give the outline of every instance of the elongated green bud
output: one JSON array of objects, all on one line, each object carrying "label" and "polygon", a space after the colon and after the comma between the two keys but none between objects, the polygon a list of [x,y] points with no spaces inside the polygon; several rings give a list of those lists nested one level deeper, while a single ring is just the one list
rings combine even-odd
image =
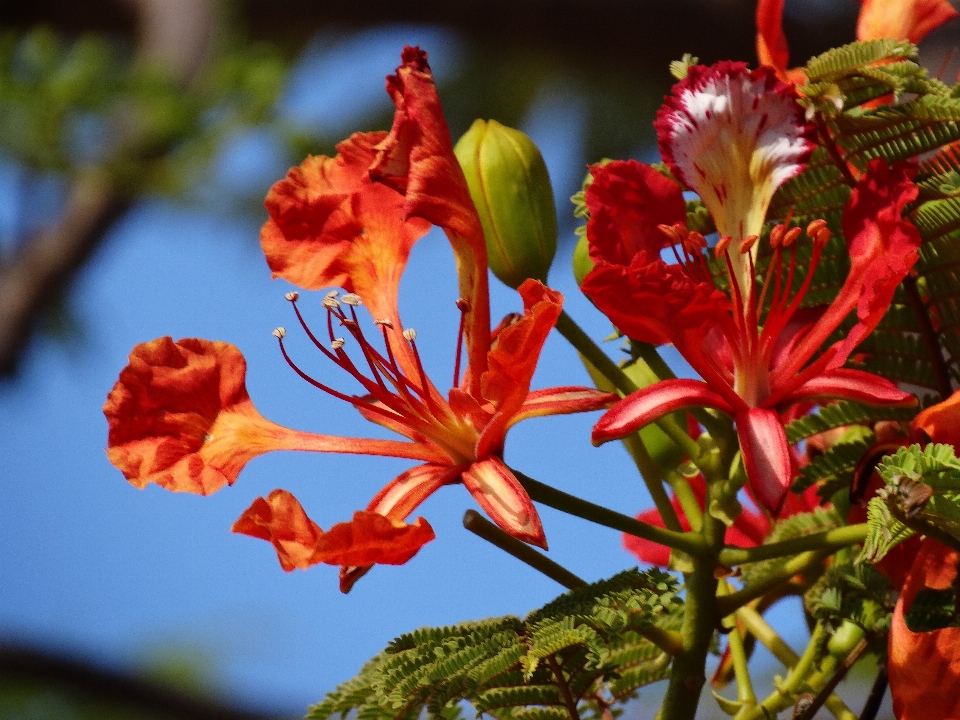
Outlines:
[{"label": "elongated green bud", "polygon": [[494,121],[476,120],[456,145],[454,151],[464,171],[471,196],[480,217],[486,241],[489,265],[496,277],[514,289],[529,277],[545,281],[556,251],[557,233],[554,199],[547,169],[539,150],[530,138],[523,133]]}]

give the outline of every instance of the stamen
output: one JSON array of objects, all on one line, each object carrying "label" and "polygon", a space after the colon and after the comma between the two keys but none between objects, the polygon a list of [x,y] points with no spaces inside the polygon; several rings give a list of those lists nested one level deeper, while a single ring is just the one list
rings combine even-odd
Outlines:
[{"label": "stamen", "polygon": [[830,230],[826,227],[819,229],[814,240],[814,244],[822,249],[829,241],[832,235]]},{"label": "stamen", "polygon": [[339,302],[336,297],[339,295],[339,291],[334,290],[327,293],[322,301],[322,305],[329,310],[339,308]]},{"label": "stamen", "polygon": [[816,219],[809,223],[806,229],[807,236],[814,239],[820,230],[827,227],[827,222],[823,219]]},{"label": "stamen", "polygon": [[786,226],[782,224],[778,224],[770,231],[770,243],[772,248],[777,249],[782,243],[783,237],[787,230]]},{"label": "stamen", "polygon": [[759,235],[750,235],[743,239],[740,245],[739,254],[744,255],[748,254],[759,239]]},{"label": "stamen", "polygon": [[723,236],[718,241],[714,249],[715,256],[718,258],[727,254],[727,251],[732,241],[732,236]]},{"label": "stamen", "polygon": [[466,315],[470,308],[469,302],[465,298],[460,298],[456,300],[456,305],[461,314],[456,345],[455,360],[452,388],[459,388],[459,380],[462,357],[462,350],[464,338],[466,321]]},{"label": "stamen", "polygon": [[388,329],[393,329],[393,325],[389,320],[385,319],[375,319],[374,324],[383,328]]},{"label": "stamen", "polygon": [[286,331],[284,327],[277,327],[272,331],[272,335],[277,338],[281,340],[285,337]]},{"label": "stamen", "polygon": [[790,247],[800,235],[802,231],[800,227],[794,227],[787,231],[783,239],[783,246],[786,248]]},{"label": "stamen", "polygon": [[361,305],[362,303],[360,296],[354,293],[347,293],[340,298],[340,301],[347,305],[355,307]]},{"label": "stamen", "polygon": [[333,350],[340,350],[345,344],[344,338],[340,337],[341,338],[336,338],[332,341],[330,345]]},{"label": "stamen", "polygon": [[415,340],[417,335],[416,330],[412,328],[407,328],[402,332],[402,336],[407,340],[411,342]]},{"label": "stamen", "polygon": [[284,297],[288,301],[292,302],[296,302],[299,297],[299,293],[295,291],[291,291],[286,293]]}]

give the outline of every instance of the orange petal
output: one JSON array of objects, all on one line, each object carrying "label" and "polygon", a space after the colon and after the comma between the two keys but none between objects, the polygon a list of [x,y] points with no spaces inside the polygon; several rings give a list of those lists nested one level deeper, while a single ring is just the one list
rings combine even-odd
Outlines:
[{"label": "orange petal", "polygon": [[547,545],[540,519],[531,499],[510,470],[499,458],[491,457],[485,460],[472,464],[462,475],[464,485],[481,507],[500,528],[514,537],[547,550]]},{"label": "orange petal", "polygon": [[367,507],[367,511],[390,518],[395,521],[402,521],[428,497],[442,486],[458,479],[462,469],[443,465],[426,464],[409,469],[390,482],[376,495]]},{"label": "orange petal", "polygon": [[411,525],[368,511],[357,511],[350,522],[336,524],[317,541],[311,562],[347,566],[365,566],[375,564],[403,565],[414,556],[424,544],[435,539],[435,534],[429,523],[421,516]]},{"label": "orange petal", "polygon": [[263,539],[272,543],[275,548],[282,567],[285,571],[291,571],[295,568],[305,569],[318,561],[312,559],[317,542],[323,535],[321,528],[309,518],[296,498],[286,490],[276,489],[266,499],[258,497],[232,526],[233,532]]},{"label": "orange petal", "polygon": [[488,357],[488,370],[481,376],[481,392],[483,397],[495,407],[495,414],[482,433],[477,445],[477,457],[481,459],[492,453],[501,452],[506,430],[522,407],[528,395],[531,381],[544,343],[555,324],[562,308],[563,295],[545,286],[539,280],[527,279],[518,289],[524,304],[524,314],[497,332]]},{"label": "orange petal", "polygon": [[894,713],[899,720],[923,720],[927,718],[960,718],[960,627],[950,627],[924,632],[912,632],[907,625],[905,615],[922,589],[945,590],[953,587],[960,557],[956,552],[927,537],[922,544],[894,611],[889,638],[888,655],[889,680]]},{"label": "orange petal", "polygon": [[862,5],[857,24],[856,37],[861,41],[885,38],[896,40],[906,39],[917,44],[926,34],[959,15],[947,0],[861,0]]},{"label": "orange petal", "polygon": [[444,229],[451,243],[456,259],[461,297],[468,302],[465,330],[469,364],[474,370],[468,391],[475,395],[479,376],[485,368],[490,326],[486,251],[483,230],[461,168],[454,154],[451,139],[425,52],[418,48],[406,46],[402,54],[402,63],[394,75],[387,77],[387,89],[396,107],[393,125],[389,134],[377,147],[377,157],[370,169],[370,177],[404,195],[403,217],[420,217]]},{"label": "orange petal", "polygon": [[922,430],[933,442],[949,444],[960,449],[960,390],[942,402],[932,406],[917,415],[912,424],[914,428]]},{"label": "orange petal", "polygon": [[136,346],[129,356],[130,362],[109,394],[104,409],[109,429],[107,454],[111,462],[120,469],[131,483],[140,488],[154,482],[170,490],[209,494],[234,481],[247,461],[260,454],[276,448],[278,436],[286,431],[263,418],[254,407],[245,388],[245,361],[239,350],[228,343],[189,338],[173,342],[169,336]]},{"label": "orange petal", "polygon": [[404,197],[386,186],[370,182],[368,170],[375,157],[374,146],[385,137],[385,133],[355,133],[337,146],[338,154],[335,158],[310,156],[271,188],[264,203],[271,216],[261,231],[261,245],[273,275],[306,289],[338,286],[360,295],[375,318],[386,318],[401,328],[396,311],[397,289],[413,243],[429,229],[428,223],[416,218],[404,221],[402,217]]},{"label": "orange petal", "polygon": [[761,65],[768,65],[774,68],[780,80],[788,81],[787,70],[789,58],[789,50],[786,37],[782,28],[782,19],[784,0],[759,0],[756,12],[757,38],[756,40],[758,60]]}]

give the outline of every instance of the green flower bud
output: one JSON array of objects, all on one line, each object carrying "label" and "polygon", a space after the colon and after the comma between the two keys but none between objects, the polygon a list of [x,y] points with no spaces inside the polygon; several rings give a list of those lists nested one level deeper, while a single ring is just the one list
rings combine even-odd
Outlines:
[{"label": "green flower bud", "polygon": [[529,277],[545,281],[556,251],[557,233],[554,199],[546,166],[538,148],[525,134],[494,121],[477,120],[458,142],[454,151],[464,171],[471,197],[477,209],[485,236],[489,265],[496,277],[514,289]]},{"label": "green flower bud", "polygon": [[827,645],[827,649],[830,654],[839,658],[844,658],[849,655],[858,644],[865,636],[864,630],[858,625],[850,620],[844,619],[839,627],[831,637]]},{"label": "green flower bud", "polygon": [[575,247],[572,257],[573,272],[578,286],[582,285],[583,281],[586,276],[594,267],[594,263],[589,256],[589,246],[585,231],[580,237]]}]

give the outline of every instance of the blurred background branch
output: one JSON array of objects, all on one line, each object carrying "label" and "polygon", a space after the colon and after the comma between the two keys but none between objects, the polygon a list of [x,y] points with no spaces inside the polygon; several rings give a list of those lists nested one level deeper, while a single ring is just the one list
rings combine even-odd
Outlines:
[{"label": "blurred background branch", "polygon": [[[288,67],[321,35],[328,39],[388,23],[427,23],[453,31],[462,47],[461,71],[443,88],[448,118],[456,134],[477,117],[493,117],[516,126],[545,87],[562,88],[581,104],[586,115],[584,162],[606,156],[629,155],[653,138],[649,120],[671,81],[665,67],[684,53],[695,49],[705,63],[726,57],[753,61],[754,28],[752,0],[597,0],[587,6],[573,0],[501,0],[399,3],[374,0],[365,3],[249,0],[92,0],[81,5],[60,0],[40,0],[30,3],[6,3],[0,11],[0,26],[6,28],[0,52],[0,152],[20,170],[23,202],[30,201],[32,183],[53,176],[61,185],[59,208],[0,243],[0,375],[14,375],[30,339],[40,330],[69,342],[73,324],[66,299],[72,281],[111,230],[142,197],[163,193],[191,203],[191,190],[230,135],[242,127],[265,126],[282,136],[289,164],[307,152],[332,152],[335,139],[309,128],[293,127],[274,111]],[[853,4],[826,24],[787,22],[787,32],[798,59],[852,38]],[[388,127],[388,109],[375,111],[362,126]]]}]

